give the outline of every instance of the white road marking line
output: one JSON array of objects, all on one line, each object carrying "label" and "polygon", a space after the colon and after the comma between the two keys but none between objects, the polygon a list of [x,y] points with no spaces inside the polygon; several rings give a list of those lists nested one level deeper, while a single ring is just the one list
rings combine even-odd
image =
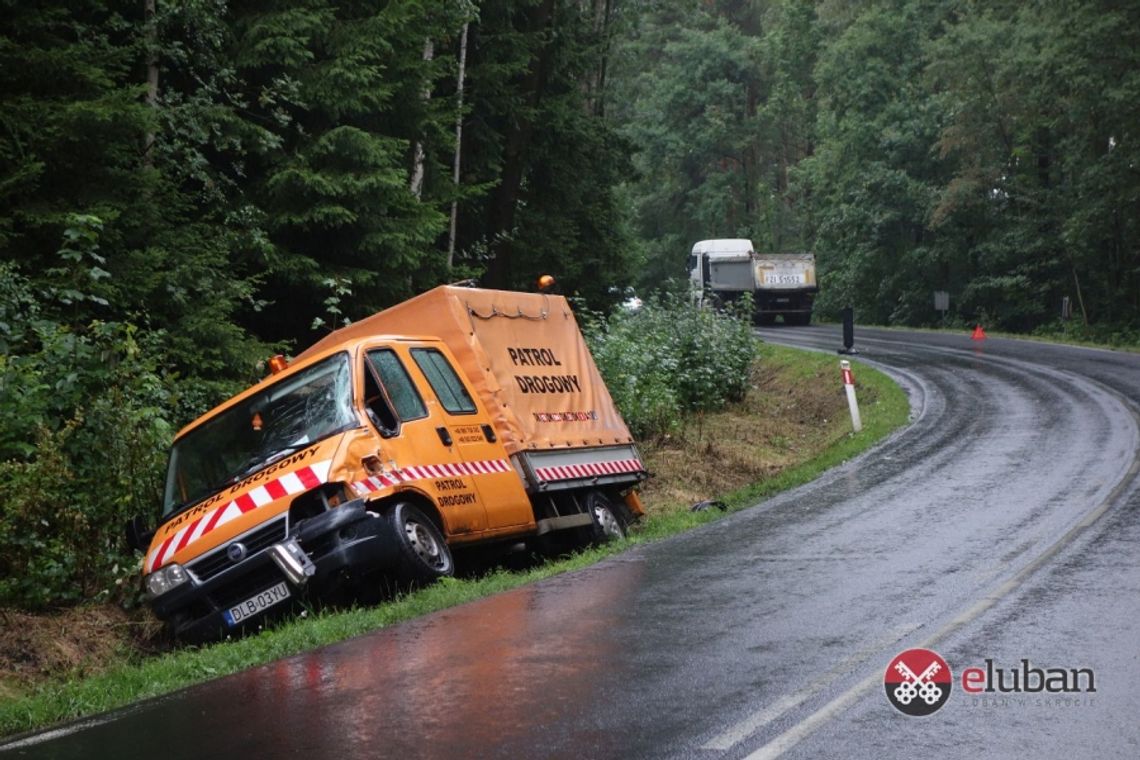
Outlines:
[{"label": "white road marking line", "polygon": [[700,749],[726,751],[753,735],[760,729],[821,691],[840,675],[862,664],[872,656],[884,648],[899,641],[920,627],[920,623],[908,623],[894,629],[885,636],[866,646],[799,690],[784,696],[700,746]]},{"label": "white road marking line", "polygon": [[[1127,472],[1101,504],[1010,579],[953,619],[941,629],[916,646],[920,648],[932,648],[935,644],[979,617],[1020,586],[1033,574],[1039,570],[1098,520],[1116,503],[1136,486],[1136,479],[1140,474],[1140,454],[1138,454]],[[811,734],[822,725],[849,707],[867,691],[882,682],[882,675],[872,674],[808,717],[747,756],[744,760],[768,760],[779,756]],[[1140,428],[1140,415],[1132,404],[1127,403],[1135,424]]]},{"label": "white road marking line", "polygon": [[772,741],[747,756],[745,760],[768,760],[778,757],[813,732],[821,725],[847,708],[877,683],[882,683],[882,675],[873,674],[792,728],[777,737]]},{"label": "white road marking line", "polygon": [[7,743],[0,743],[0,751],[6,752],[10,750],[27,748],[53,740],[71,735],[84,730],[108,723],[120,716],[115,715],[97,718],[78,722],[69,726],[51,730]]}]

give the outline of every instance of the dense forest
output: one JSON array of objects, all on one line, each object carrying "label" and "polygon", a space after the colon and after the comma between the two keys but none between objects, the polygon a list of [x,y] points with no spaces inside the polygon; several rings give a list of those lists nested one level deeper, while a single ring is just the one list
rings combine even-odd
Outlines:
[{"label": "dense forest", "polygon": [[[267,355],[298,350],[329,329],[437,284],[474,278],[491,287],[522,287],[549,271],[587,306],[605,310],[631,284],[645,294],[680,276],[691,243],[709,237],[750,237],[761,251],[814,250],[820,265],[822,314],[853,304],[861,322],[936,325],[933,290],[951,294],[950,323],[1136,336],[1140,322],[1140,4],[1098,1],[842,0],[130,0],[5,0],[0,43],[0,603],[34,607],[116,593],[114,582],[133,575],[117,526],[132,512],[153,513],[165,447],[178,426],[260,375]],[[1060,322],[1062,300],[1072,303],[1072,320]]]}]

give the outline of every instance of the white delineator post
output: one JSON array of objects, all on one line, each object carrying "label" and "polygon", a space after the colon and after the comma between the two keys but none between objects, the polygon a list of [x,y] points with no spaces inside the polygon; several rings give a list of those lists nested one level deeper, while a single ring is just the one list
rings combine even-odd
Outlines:
[{"label": "white delineator post", "polygon": [[851,368],[850,362],[846,360],[841,360],[840,364],[843,384],[845,388],[848,403],[852,420],[853,428],[855,432],[861,431],[862,425],[855,391],[853,374]]}]

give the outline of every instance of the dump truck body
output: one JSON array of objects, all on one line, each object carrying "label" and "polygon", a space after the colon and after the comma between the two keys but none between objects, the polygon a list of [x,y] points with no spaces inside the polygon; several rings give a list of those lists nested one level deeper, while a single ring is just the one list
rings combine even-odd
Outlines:
[{"label": "dump truck body", "polygon": [[818,291],[814,254],[808,253],[767,254],[756,253],[749,239],[717,239],[696,242],[689,257],[688,270],[695,291],[703,295],[707,293],[719,302],[729,302],[738,299],[745,293],[752,293],[755,320],[761,324],[770,324],[781,314],[786,324],[806,324],[810,322],[815,295]]},{"label": "dump truck body", "polygon": [[172,449],[162,522],[146,550],[143,573],[151,608],[183,639],[207,639],[253,623],[285,601],[396,581],[423,582],[452,572],[451,547],[535,539],[559,532],[584,543],[611,532],[641,512],[633,487],[647,476],[633,441],[594,365],[565,299],[560,297],[442,287],[335,332],[298,356],[290,367],[217,407],[179,433]]},{"label": "dump truck body", "polygon": [[756,285],[754,300],[757,321],[762,324],[770,323],[781,314],[786,324],[810,324],[815,295],[818,291],[814,255],[810,253],[791,253],[787,254],[757,254],[753,263],[753,268]]}]

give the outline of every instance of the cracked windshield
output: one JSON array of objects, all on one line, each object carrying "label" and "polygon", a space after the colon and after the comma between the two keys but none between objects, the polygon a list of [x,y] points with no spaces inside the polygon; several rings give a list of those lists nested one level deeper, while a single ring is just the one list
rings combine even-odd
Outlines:
[{"label": "cracked windshield", "polygon": [[303,372],[290,377],[247,399],[175,443],[168,470],[163,514],[169,514],[200,500],[270,463],[321,439],[358,424],[352,405],[350,362],[347,354],[339,354]]}]

